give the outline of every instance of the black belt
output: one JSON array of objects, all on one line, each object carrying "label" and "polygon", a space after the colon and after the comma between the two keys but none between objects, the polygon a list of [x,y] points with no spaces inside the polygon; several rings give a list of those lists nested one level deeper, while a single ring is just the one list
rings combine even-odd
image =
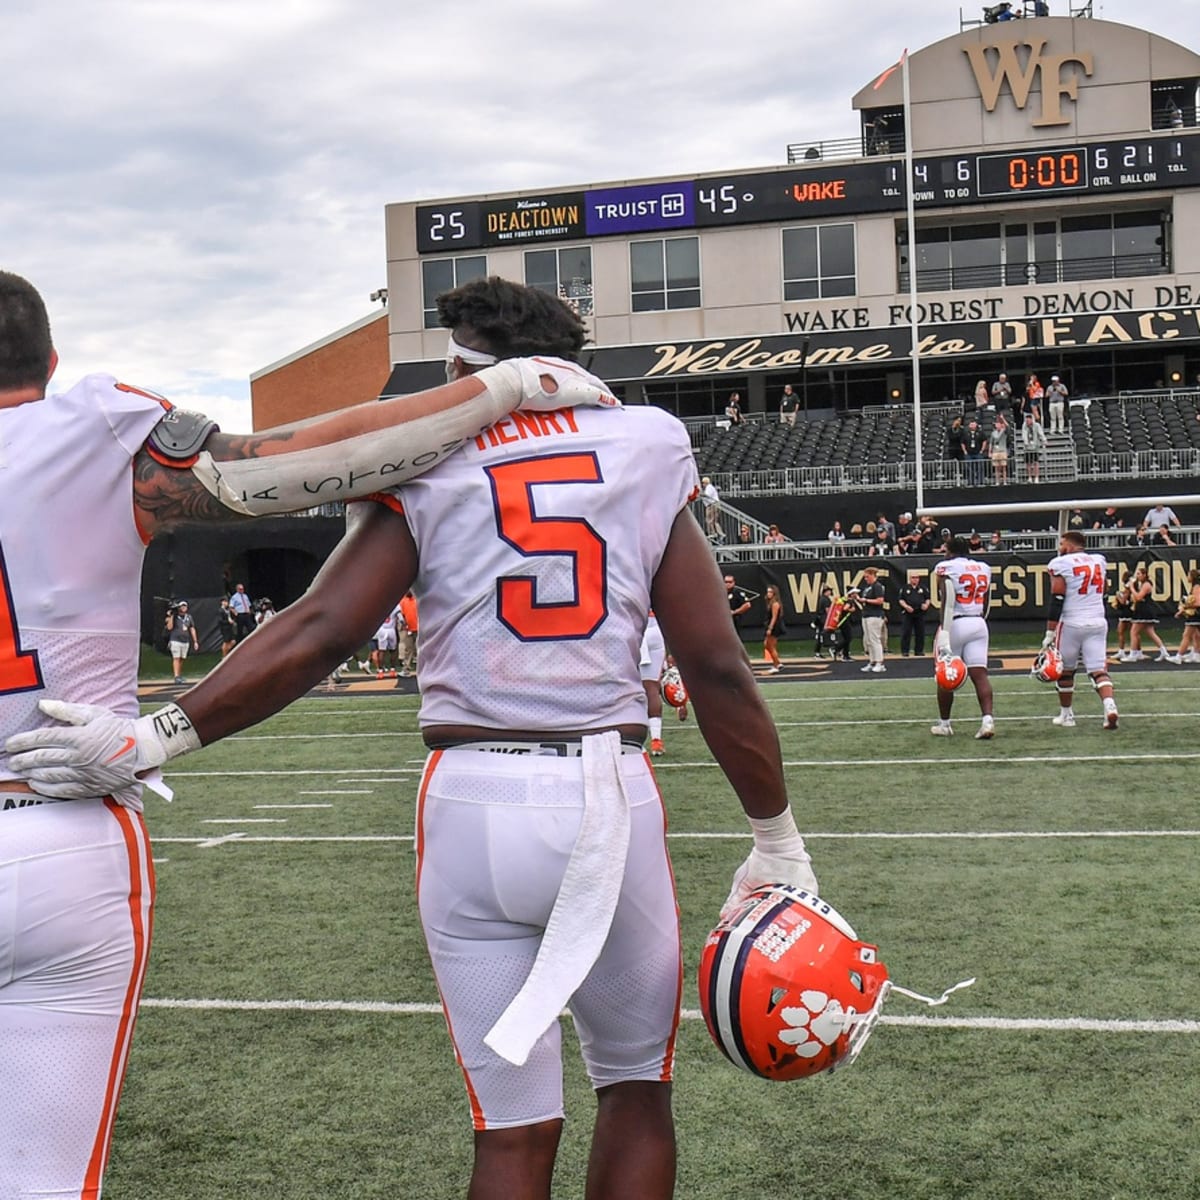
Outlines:
[{"label": "black belt", "polygon": [[[528,742],[512,739],[497,738],[493,739],[470,739],[458,742],[443,742],[430,745],[430,750],[464,749],[512,755],[532,755],[566,757],[582,757],[582,739]],[[631,739],[621,738],[621,751],[626,754],[640,754],[644,752],[644,744]]]}]

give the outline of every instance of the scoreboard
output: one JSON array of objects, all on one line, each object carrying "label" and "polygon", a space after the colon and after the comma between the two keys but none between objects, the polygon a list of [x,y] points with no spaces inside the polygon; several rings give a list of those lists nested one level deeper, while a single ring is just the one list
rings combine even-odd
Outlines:
[{"label": "scoreboard", "polygon": [[[907,204],[904,158],[888,157],[833,163],[814,161],[779,170],[557,193],[500,200],[476,200],[417,206],[417,252],[425,254],[642,232],[663,232],[730,225],[786,222],[900,210]],[[1105,196],[1200,185],[1200,133],[1176,134],[1064,146],[914,158],[911,184],[916,209],[1023,200],[1057,195]]]}]

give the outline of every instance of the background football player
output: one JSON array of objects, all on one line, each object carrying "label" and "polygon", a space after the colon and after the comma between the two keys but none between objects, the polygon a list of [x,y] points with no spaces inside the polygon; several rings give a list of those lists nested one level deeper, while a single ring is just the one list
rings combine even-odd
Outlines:
[{"label": "background football player", "polygon": [[[970,558],[966,539],[953,535],[946,541],[946,558],[935,568],[935,583],[939,596],[941,621],[934,640],[935,656],[949,653],[962,659],[974,688],[982,717],[981,725],[975,736],[978,740],[994,738],[993,693],[987,669],[989,638],[986,616],[990,603],[991,567],[986,563]],[[950,717],[954,699],[954,691],[939,684],[937,691],[939,721],[930,730],[936,737],[953,735]]]}]

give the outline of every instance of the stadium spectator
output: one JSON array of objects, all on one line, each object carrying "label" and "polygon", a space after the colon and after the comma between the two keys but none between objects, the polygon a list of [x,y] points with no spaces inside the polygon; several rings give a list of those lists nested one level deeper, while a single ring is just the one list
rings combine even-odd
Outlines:
[{"label": "stadium spectator", "polygon": [[[1009,411],[1013,410],[1013,390],[1006,374],[1001,372],[991,388],[991,399],[998,412]],[[1014,421],[1018,420],[1014,413]]]},{"label": "stadium spectator", "polygon": [[835,520],[832,527],[827,534],[827,539],[830,543],[831,551],[834,555],[839,555],[844,552],[844,544],[846,539],[846,535],[842,528],[840,520]]},{"label": "stadium spectator", "polygon": [[895,525],[883,512],[879,512],[876,517],[876,532],[881,528],[886,530],[889,541],[894,543],[896,539],[896,532]]},{"label": "stadium spectator", "polygon": [[1065,416],[1068,391],[1058,375],[1053,375],[1049,385],[1045,388],[1044,396],[1049,416],[1049,433],[1054,434],[1066,434]]},{"label": "stadium spectator", "polygon": [[775,674],[781,670],[781,661],[778,651],[778,639],[787,633],[782,603],[778,589],[775,585],[768,585],[764,599],[766,614],[764,626],[764,654],[770,665],[766,669],[765,674]]},{"label": "stadium spectator", "polygon": [[239,642],[255,630],[254,607],[250,597],[246,593],[244,583],[237,583],[233,592],[230,597],[230,605],[235,615],[237,627],[237,638]]},{"label": "stadium spectator", "polygon": [[1111,530],[1123,527],[1124,523],[1123,519],[1119,517],[1117,508],[1113,506],[1108,506],[1097,520],[1092,525],[1093,530]]},{"label": "stadium spectator", "polygon": [[[935,567],[935,586],[939,594],[941,619],[934,641],[935,656],[954,655],[962,658],[974,688],[981,715],[981,726],[975,735],[977,740],[994,738],[993,692],[987,670],[989,637],[986,617],[990,601],[991,569],[989,564],[970,558],[966,539],[953,535],[945,543],[945,558]],[[930,728],[934,736],[953,736],[951,717],[955,691],[939,685],[937,691],[939,722]]]},{"label": "stadium spectator", "polygon": [[[885,652],[887,619],[885,590],[875,567],[871,566],[864,569],[861,592],[863,644],[868,663],[862,668],[863,672],[883,673],[887,670],[884,662]],[[886,532],[881,529],[876,532]]]},{"label": "stadium spectator", "polygon": [[965,458],[964,442],[965,432],[962,414],[955,416],[948,427],[946,435],[946,456],[954,465],[953,471],[956,478],[961,480]]},{"label": "stadium spectator", "polygon": [[735,391],[730,396],[725,409],[725,414],[729,421],[731,426],[740,425],[744,423],[744,416],[739,393]]},{"label": "stadium spectator", "polygon": [[701,481],[701,490],[700,494],[704,516],[706,533],[710,541],[724,540],[720,525],[719,492],[709,476],[704,476]]},{"label": "stadium spectator", "polygon": [[895,543],[890,537],[887,525],[878,525],[873,539],[867,549],[868,556],[881,556],[894,554],[898,551]]},{"label": "stadium spectator", "polygon": [[767,533],[763,539],[764,544],[779,545],[787,542],[787,538],[781,532],[777,524],[770,524]]},{"label": "stadium spectator", "polygon": [[199,642],[194,618],[190,615],[187,601],[180,601],[169,608],[165,620],[165,625],[168,635],[168,645],[172,659],[174,684],[183,683],[182,666],[191,650],[199,651]]},{"label": "stadium spectator", "polygon": [[[105,720],[190,745],[191,723],[175,705],[139,725],[137,689],[140,590],[145,543],[178,524],[198,522],[220,527],[256,514],[309,506],[304,489],[332,465],[361,480],[351,495],[375,486],[382,466],[440,458],[445,446],[469,437],[518,401],[524,373],[506,368],[486,379],[336,412],[301,427],[224,436],[207,419],[104,374],[90,374],[65,391],[46,394],[58,362],[44,303],[34,286],[17,275],[0,271],[0,408],[3,418],[0,518],[8,644],[0,706],[0,922],[0,1197],[99,1197],[151,947],[156,885],[151,846],[141,812],[143,776],[155,767],[138,749],[138,735],[121,735],[97,756],[123,777],[89,775],[70,783],[26,775],[21,752],[45,753],[40,735],[78,733],[94,747],[97,728],[51,723],[55,716],[85,721],[107,703],[123,714]],[[269,680],[292,652],[270,636],[279,618],[242,646],[253,656],[255,640],[265,640],[262,678]],[[248,470],[272,495],[241,495]],[[208,679],[237,677],[235,652]],[[235,690],[226,703],[238,710],[258,682]],[[203,447],[202,460],[170,456],[190,442]],[[346,656],[344,652],[314,674],[313,686]],[[173,1188],[146,1185],[142,1195],[172,1194]],[[341,596],[327,610],[341,615]]]},{"label": "stadium spectator", "polygon": [[1068,527],[1075,530],[1081,530],[1086,527],[1088,519],[1088,514],[1082,509],[1077,507],[1071,510],[1068,519]]},{"label": "stadium spectator", "polygon": [[908,574],[907,582],[898,592],[898,604],[902,612],[900,643],[902,657],[909,657],[911,652],[918,656],[924,656],[926,614],[931,604],[930,595],[921,582],[921,574],[915,570]]},{"label": "stadium spectator", "polygon": [[916,528],[912,512],[902,512],[897,519],[893,532],[893,540],[899,553],[908,553],[907,545],[911,540]]},{"label": "stadium spectator", "polygon": [[990,536],[988,541],[983,547],[983,551],[987,553],[1003,553],[1008,549],[1000,530],[994,530]]},{"label": "stadium spectator", "polygon": [[754,543],[754,537],[750,526],[742,523],[739,527],[738,539],[739,543],[745,545]]},{"label": "stadium spectator", "polygon": [[1086,552],[1084,533],[1068,529],[1060,539],[1058,555],[1046,567],[1051,578],[1051,601],[1043,647],[1056,646],[1062,658],[1062,672],[1056,684],[1060,712],[1052,719],[1058,727],[1072,727],[1076,724],[1073,706],[1074,680],[1077,669],[1081,664],[1102,702],[1105,730],[1115,730],[1118,726],[1118,712],[1107,667],[1107,623],[1104,599],[1108,565],[1103,555]]},{"label": "stadium spectator", "polygon": [[1040,484],[1041,460],[1046,447],[1045,432],[1033,413],[1027,411],[1021,431],[1021,443],[1023,460],[1027,479],[1034,484]]},{"label": "stadium spectator", "polygon": [[986,548],[981,535],[977,531],[972,530],[969,536],[967,544],[969,553],[974,554],[982,553]]},{"label": "stadium spectator", "polygon": [[815,634],[814,658],[821,659],[825,658],[824,649],[828,646],[831,650],[830,658],[836,658],[836,650],[830,637],[831,631],[827,631],[826,625],[830,611],[834,603],[833,588],[826,584],[821,589],[816,608],[815,618],[812,624]]},{"label": "stadium spectator", "polygon": [[1143,520],[1143,524],[1151,530],[1172,526],[1181,528],[1181,521],[1171,508],[1160,502],[1148,510]]},{"label": "stadium spectator", "polygon": [[1132,572],[1121,581],[1116,591],[1109,597],[1108,604],[1116,620],[1117,662],[1128,662],[1132,651],[1129,645],[1129,638],[1133,615],[1132,606],[1132,591],[1133,577]]},{"label": "stadium spectator", "polygon": [[1200,568],[1193,568],[1188,574],[1186,587],[1175,616],[1183,621],[1183,632],[1178,651],[1169,657],[1170,661],[1178,665],[1184,663],[1200,663]]},{"label": "stadium spectator", "polygon": [[984,458],[988,443],[987,438],[978,422],[973,418],[968,420],[963,440],[963,444],[966,470],[966,485],[971,486],[980,486],[984,484]]},{"label": "stadium spectator", "polygon": [[1163,614],[1162,607],[1153,597],[1153,584],[1149,577],[1148,567],[1143,563],[1136,567],[1130,586],[1130,605],[1132,614],[1130,636],[1131,651],[1127,661],[1142,661],[1145,657],[1142,650],[1142,635],[1146,633],[1159,650],[1155,661],[1168,661],[1169,652],[1158,633],[1157,626]]},{"label": "stadium spectator", "polygon": [[985,380],[981,379],[977,383],[974,394],[975,405],[976,411],[985,409],[989,406],[991,399],[989,388]]},{"label": "stadium spectator", "polygon": [[912,537],[905,552],[915,554],[933,554],[937,542],[938,532],[936,523],[929,516],[918,518]]},{"label": "stadium spectator", "polygon": [[1003,413],[997,413],[992,430],[988,436],[988,447],[994,482],[998,485],[1008,484],[1009,428]]},{"label": "stadium spectator", "polygon": [[410,677],[415,675],[417,671],[419,628],[419,608],[417,599],[412,589],[407,589],[400,602],[400,654],[400,673],[402,677]]},{"label": "stadium spectator", "polygon": [[[495,487],[508,487],[518,543],[526,530],[519,511],[532,462],[562,468],[558,441],[531,460],[529,443],[468,443],[417,484],[370,504],[307,592],[166,713],[187,720],[194,744],[214,741],[267,716],[306,691],[369,632],[420,573],[423,612],[422,731],[431,749],[420,786],[418,908],[476,1124],[470,1197],[548,1197],[563,1121],[559,1014],[568,1000],[597,1093],[587,1190],[595,1195],[665,1200],[673,1191],[676,1155],[669,1089],[682,969],[678,914],[666,847],[662,803],[640,741],[646,735],[644,697],[633,653],[651,600],[710,743],[754,826],[755,848],[734,879],[726,910],[763,884],[781,880],[817,892],[808,857],[791,816],[776,735],[740,642],[724,623],[719,580],[710,550],[686,508],[697,476],[684,429],[649,407],[578,413],[570,437],[575,459],[598,459],[595,477],[581,464],[572,504],[586,517],[571,527],[597,531],[572,547],[596,569],[590,578],[580,571],[578,603],[555,603],[514,577],[530,560],[496,528]],[[519,285],[483,278],[438,298],[439,315],[465,352],[492,358],[511,344],[500,321],[465,325],[446,311],[452,299],[503,297]],[[140,723],[127,719],[57,732],[93,740],[112,724],[148,740],[166,717],[162,711]],[[556,312],[521,288],[516,315]],[[132,772],[143,759],[140,749],[105,771]],[[455,354],[453,369],[460,375],[479,359]],[[579,674],[583,654],[604,668]],[[559,563],[537,577],[556,585]],[[575,316],[573,351],[584,341]]]},{"label": "stadium spectator", "polygon": [[1044,427],[1043,403],[1045,392],[1043,386],[1035,373],[1031,373],[1027,381],[1025,391],[1025,404],[1023,408],[1023,415],[1032,415],[1035,421]]},{"label": "stadium spectator", "polygon": [[221,638],[221,658],[225,657],[235,647],[237,640],[237,624],[236,617],[231,607],[229,598],[226,596],[221,599],[218,617],[218,631]]},{"label": "stadium spectator", "polygon": [[794,392],[791,384],[786,384],[781,397],[779,413],[780,423],[791,427],[795,425],[799,409],[799,399]]},{"label": "stadium spectator", "polygon": [[741,588],[737,586],[733,576],[725,575],[723,580],[726,591],[726,597],[734,627],[740,630],[741,626],[741,619],[751,606],[751,600],[747,593]]}]

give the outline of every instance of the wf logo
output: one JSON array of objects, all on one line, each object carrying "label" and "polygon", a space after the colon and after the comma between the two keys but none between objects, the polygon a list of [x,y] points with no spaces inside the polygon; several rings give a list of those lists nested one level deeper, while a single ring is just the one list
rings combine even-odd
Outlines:
[{"label": "wf logo", "polygon": [[[1007,80],[1016,108],[1025,110],[1036,77],[1038,78],[1042,104],[1040,116],[1031,122],[1034,127],[1069,125],[1070,117],[1063,114],[1060,102],[1064,96],[1077,101],[1078,71],[1072,71],[1063,79],[1063,67],[1069,63],[1076,63],[1086,77],[1093,75],[1093,57],[1090,52],[1056,55],[1043,54],[1046,38],[996,45],[974,45],[965,48],[986,110],[991,113],[995,110],[1003,84]],[[1024,48],[1027,52],[1023,63],[1017,49]]]}]

